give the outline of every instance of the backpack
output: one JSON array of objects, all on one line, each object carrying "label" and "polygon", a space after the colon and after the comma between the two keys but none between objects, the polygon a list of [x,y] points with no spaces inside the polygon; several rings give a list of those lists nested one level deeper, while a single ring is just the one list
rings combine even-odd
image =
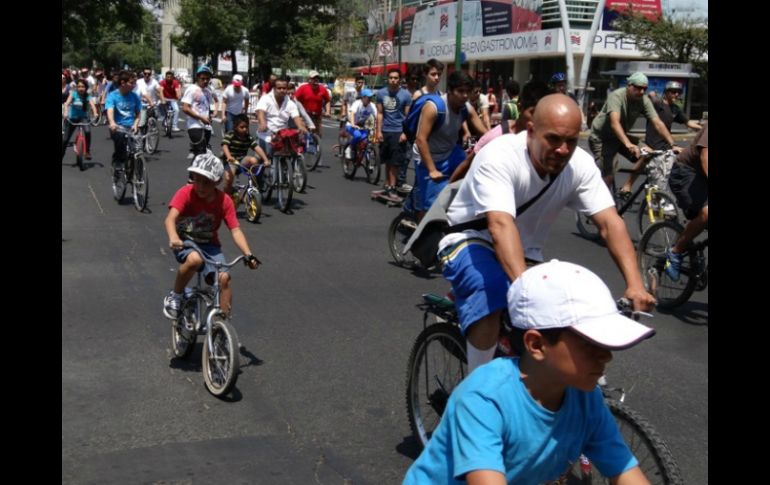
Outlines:
[{"label": "backpack", "polygon": [[503,108],[503,115],[508,114],[508,118],[506,119],[514,120],[518,119],[519,115],[517,104],[516,100],[511,100],[504,103]]},{"label": "backpack", "polygon": [[437,108],[437,119],[433,126],[431,133],[435,132],[443,124],[446,114],[446,104],[439,94],[429,93],[419,97],[411,104],[409,112],[402,124],[403,132],[406,136],[409,143],[414,143],[415,140],[422,108],[426,101],[433,101]]}]

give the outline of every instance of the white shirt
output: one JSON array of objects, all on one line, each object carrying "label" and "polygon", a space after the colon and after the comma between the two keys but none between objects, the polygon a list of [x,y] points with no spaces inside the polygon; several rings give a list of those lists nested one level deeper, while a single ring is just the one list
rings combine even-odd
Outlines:
[{"label": "white shirt", "polygon": [[249,95],[249,93],[245,87],[241,85],[240,92],[236,91],[234,86],[231,84],[225,88],[223,95],[223,99],[226,103],[226,111],[233,114],[240,114],[244,112],[244,101]]},{"label": "white shirt", "polygon": [[[201,88],[196,84],[191,84],[186,89],[180,102],[189,104],[194,112],[200,116],[210,116],[211,105],[212,101],[212,94],[209,88]],[[187,129],[203,128],[211,131],[211,125],[204,125],[199,119],[187,116],[186,125]]]},{"label": "white shirt", "polygon": [[[350,113],[354,114],[354,120],[356,120],[356,125],[363,127],[365,120],[360,116],[356,116],[356,114],[363,106],[363,100],[359,99],[355,100],[350,108]],[[370,101],[368,106],[366,110],[371,112],[376,120],[377,116],[377,109],[375,104]]]},{"label": "white shirt", "polygon": [[279,107],[274,95],[274,91],[261,96],[257,104],[257,111],[265,111],[267,127],[267,132],[258,133],[259,138],[267,139],[269,134],[288,127],[288,120],[299,116],[299,112],[295,103],[286,95],[280,107]]},{"label": "white shirt", "polygon": [[148,84],[143,77],[137,80],[136,85],[140,98],[142,93],[151,99],[153,103],[157,103],[159,98],[158,92],[159,84],[157,80],[152,77]]},{"label": "white shirt", "polygon": [[[511,214],[515,219],[526,258],[543,261],[542,249],[551,226],[565,206],[591,216],[614,205],[614,201],[592,156],[578,146],[569,162],[553,184],[547,190],[520,218],[516,218],[517,208],[535,197],[549,182],[549,176],[541,179],[534,168],[526,147],[527,135],[526,131],[517,134],[502,135],[489,142],[477,155],[447,213],[450,224],[454,225],[476,219],[490,211],[499,211]],[[471,237],[481,238],[493,242],[488,231],[467,230],[461,233],[452,233],[440,240],[439,249]]]}]

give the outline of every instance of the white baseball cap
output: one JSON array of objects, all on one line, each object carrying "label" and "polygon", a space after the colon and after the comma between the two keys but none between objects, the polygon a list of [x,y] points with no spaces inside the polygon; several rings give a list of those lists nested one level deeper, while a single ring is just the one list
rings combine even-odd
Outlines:
[{"label": "white baseball cap", "polygon": [[243,77],[239,74],[237,74],[233,76],[232,80],[232,84],[237,87],[243,86],[242,85],[243,81]]},{"label": "white baseball cap", "polygon": [[318,77],[321,75],[315,70],[311,70],[308,75],[308,79],[312,79],[313,78]]},{"label": "white baseball cap", "polygon": [[597,346],[612,350],[627,349],[654,335],[656,331],[621,314],[608,288],[598,276],[586,268],[572,263],[553,260],[528,269],[512,283],[507,295],[509,313],[513,326],[526,330],[533,329],[537,330],[568,327]]}]

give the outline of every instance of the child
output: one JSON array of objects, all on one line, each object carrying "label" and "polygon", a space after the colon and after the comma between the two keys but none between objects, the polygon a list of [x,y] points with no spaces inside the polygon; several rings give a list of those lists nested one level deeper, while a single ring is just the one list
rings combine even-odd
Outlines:
[{"label": "child", "polygon": [[619,314],[609,289],[594,273],[578,265],[554,260],[529,269],[513,282],[506,297],[515,332],[511,344],[518,347],[520,357],[495,359],[472,372],[452,393],[441,421],[425,449],[407,473],[403,484],[453,484],[465,480],[470,484],[539,484],[556,480],[570,469],[583,452],[612,484],[648,484],[620,434],[597,384],[612,356],[610,350],[626,349],[653,335],[654,330]]},{"label": "child", "polygon": [[[90,148],[91,144],[91,132],[87,112],[89,107],[94,119],[99,116],[92,97],[87,93],[88,85],[87,81],[83,78],[78,80],[76,85],[77,87],[75,91],[70,91],[69,95],[64,104],[63,110],[66,115],[67,122],[65,132],[62,138],[62,161],[65,154],[67,146],[72,135],[76,128],[70,123],[87,123],[84,127],[86,142],[86,152],[84,156],[86,160],[91,160]],[[84,167],[80,167],[81,171]]]},{"label": "child", "polygon": [[233,117],[233,131],[226,134],[223,139],[221,144],[223,153],[222,156],[225,161],[224,184],[223,191],[227,194],[231,193],[233,181],[237,168],[232,162],[238,162],[245,168],[258,163],[256,158],[247,156],[248,150],[252,148],[266,166],[270,165],[269,159],[263,149],[258,146],[258,142],[253,138],[249,132],[249,120],[248,115],[241,113]]},{"label": "child", "polygon": [[[209,259],[226,262],[217,233],[223,219],[230,230],[234,243],[246,257],[246,262],[251,269],[257,269],[258,261],[252,254],[245,237],[238,224],[232,199],[216,188],[224,172],[224,167],[220,159],[208,152],[196,156],[188,170],[192,174],[193,183],[186,185],[178,190],[169,203],[169,213],[165,220],[165,226],[169,239],[169,247],[173,250],[180,265],[172,291],[164,299],[163,313],[168,318],[176,320],[182,294],[185,287],[196,271],[204,271],[208,285],[213,283],[214,268],[203,261],[197,251],[183,247],[183,238],[196,242]],[[221,296],[222,311],[229,315],[232,298],[229,273],[220,272]]]}]

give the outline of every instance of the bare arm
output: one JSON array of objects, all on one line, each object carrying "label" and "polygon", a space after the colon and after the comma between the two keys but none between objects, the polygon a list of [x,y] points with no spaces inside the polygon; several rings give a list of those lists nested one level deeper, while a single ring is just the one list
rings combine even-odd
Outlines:
[{"label": "bare arm", "polygon": [[267,131],[266,115],[264,110],[258,110],[256,111],[258,123],[258,130],[263,133]]},{"label": "bare arm", "polygon": [[614,111],[609,113],[610,125],[614,134],[615,134],[617,138],[627,149],[633,153],[637,159],[640,155],[640,151],[638,147],[629,140],[621,124],[620,113]]},{"label": "bare arm", "polygon": [[507,483],[504,475],[498,471],[488,470],[474,470],[474,471],[467,473],[465,477],[468,485],[504,485]]},{"label": "bare arm", "polygon": [[381,102],[376,104],[377,110],[377,128],[376,126],[377,139],[380,143],[384,141],[384,136],[382,132],[384,107]]},{"label": "bare arm", "polygon": [[301,133],[306,134],[308,133],[308,130],[302,117],[298,115],[298,116],[294,117],[293,120]]},{"label": "bare arm", "polygon": [[686,125],[689,129],[698,131],[698,130],[702,129],[702,125],[698,122],[694,120],[688,120],[686,124]]},{"label": "bare arm", "polygon": [[615,477],[610,478],[610,485],[650,485],[650,483],[644,475],[639,466],[637,466]]},{"label": "bare arm", "polygon": [[434,125],[437,119],[437,107],[431,102],[426,102],[423,106],[418,124],[418,128],[415,140],[415,145],[417,146],[419,155],[427,170],[431,179],[437,181],[445,177],[441,172],[437,170],[431,155],[428,140]]},{"label": "bare arm", "polygon": [[[245,236],[239,226],[231,230],[231,234],[234,242],[236,246],[240,250],[242,254],[247,255],[252,255],[252,254]],[[255,259],[248,264],[251,269],[256,269],[258,264]]]},{"label": "bare arm", "polygon": [[169,212],[164,222],[165,229],[166,229],[169,241],[169,247],[173,250],[182,249],[183,243],[176,230],[176,222],[179,215],[179,210],[173,207],[169,211]]},{"label": "bare arm", "polygon": [[708,178],[708,147],[704,147],[701,149],[700,156],[701,166],[707,178]]},{"label": "bare arm", "polygon": [[472,128],[476,135],[480,137],[488,131],[488,122],[486,125],[479,116],[477,112],[472,107],[468,111],[468,117],[467,122],[469,127]]},{"label": "bare arm", "polygon": [[63,111],[63,113],[64,117],[68,117],[68,112],[70,104],[71,106],[72,100],[72,96],[73,96],[72,92],[70,92],[67,99],[64,104]]},{"label": "bare arm", "polygon": [[669,144],[673,146],[675,142],[669,131],[664,124],[660,118],[653,118],[652,122],[658,132]]},{"label": "bare arm", "polygon": [[476,152],[472,151],[461,164],[457,166],[455,170],[452,174],[448,182],[451,183],[464,178],[472,162],[475,157],[475,153]]},{"label": "bare arm", "polygon": [[227,162],[235,161],[234,160],[234,158],[233,158],[229,148],[229,145],[224,143],[221,145],[224,158]]},{"label": "bare arm", "polygon": [[603,210],[591,216],[607,245],[608,250],[623,276],[627,287],[624,293],[625,297],[633,301],[635,310],[649,311],[655,303],[654,297],[645,290],[636,259],[636,253],[627,231],[625,223],[617,213],[615,206]]},{"label": "bare arm", "polygon": [[524,251],[518,230],[513,217],[508,213],[500,211],[491,211],[486,213],[489,232],[492,237],[497,258],[509,278],[513,281],[526,270],[526,265]]}]

